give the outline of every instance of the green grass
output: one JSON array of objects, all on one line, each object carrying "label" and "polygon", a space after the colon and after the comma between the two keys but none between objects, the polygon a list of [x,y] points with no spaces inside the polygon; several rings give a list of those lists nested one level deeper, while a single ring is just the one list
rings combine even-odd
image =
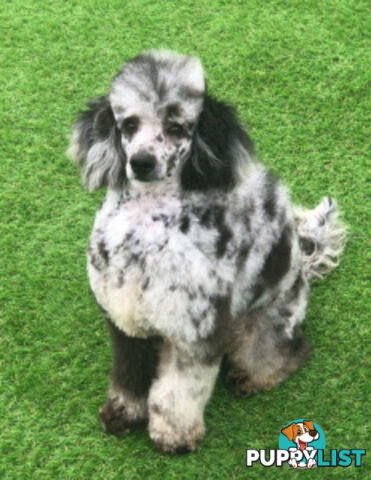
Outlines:
[{"label": "green grass", "polygon": [[[326,433],[327,448],[368,448],[370,343],[366,242],[369,235],[366,206],[367,116],[370,106],[367,95],[370,21],[366,1],[340,0],[316,1],[190,0],[66,1],[18,0],[3,2],[0,14],[0,72],[1,98],[0,121],[1,304],[0,395],[0,479],[168,479],[292,478],[287,469],[245,468],[245,448],[277,448],[280,429],[292,419],[307,417],[318,423]],[[64,156],[69,132],[77,112],[89,98],[105,93],[122,62],[146,48],[162,46],[201,56],[206,70],[210,92],[236,105],[255,142],[261,158],[288,183],[296,203],[313,207],[325,193],[337,198],[349,227],[349,241],[340,267],[324,281],[313,285],[311,305],[303,328],[315,351],[304,369],[274,390],[245,401],[232,395],[220,380],[206,412],[207,433],[197,453],[177,458],[156,453],[144,429],[120,439],[103,434],[96,413],[105,399],[111,354],[106,328],[90,294],[85,267],[85,251],[95,212],[104,192],[89,194],[81,189],[77,172]],[[319,469],[310,475],[322,478],[366,478],[368,458],[361,469]]]}]

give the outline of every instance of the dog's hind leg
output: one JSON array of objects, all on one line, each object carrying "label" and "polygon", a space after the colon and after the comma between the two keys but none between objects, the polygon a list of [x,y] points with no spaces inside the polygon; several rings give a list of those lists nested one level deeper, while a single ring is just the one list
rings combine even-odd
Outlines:
[{"label": "dog's hind leg", "polygon": [[269,390],[277,384],[287,378],[290,373],[295,371],[305,363],[310,351],[309,345],[302,335],[300,324],[305,314],[308,292],[308,285],[300,274],[290,290],[276,299],[268,308],[257,310],[248,314],[245,321],[240,322],[234,333],[234,341],[227,356],[230,369],[228,376],[237,393],[247,397],[262,390]]},{"label": "dog's hind leg", "polygon": [[120,330],[107,318],[108,325],[111,337],[113,350],[113,364],[111,376],[111,383],[106,403],[100,409],[99,413],[102,426],[107,432],[117,435],[130,431],[134,427],[147,419],[148,413],[147,401],[149,389],[156,372],[158,360],[157,346],[160,340],[156,338],[142,339],[130,337]]}]

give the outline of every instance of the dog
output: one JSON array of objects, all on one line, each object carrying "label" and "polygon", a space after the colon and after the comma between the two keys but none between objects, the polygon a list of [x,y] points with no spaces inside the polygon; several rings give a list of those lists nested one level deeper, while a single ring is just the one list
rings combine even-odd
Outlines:
[{"label": "dog", "polygon": [[344,229],[339,221],[336,203],[327,197],[312,211],[293,206],[286,187],[257,160],[252,141],[238,119],[233,108],[208,94],[203,68],[198,58],[164,50],[151,50],[131,59],[114,78],[110,92],[90,102],[75,124],[68,153],[81,168],[83,181],[89,191],[105,186],[107,194],[97,213],[88,249],[88,272],[91,288],[97,303],[106,318],[112,341],[113,364],[108,398],[99,413],[105,431],[118,435],[131,430],[140,423],[147,422],[150,437],[159,450],[166,452],[194,451],[205,432],[203,413],[212,392],[223,358],[227,359],[230,378],[237,392],[247,396],[271,388],[305,363],[310,347],[301,332],[300,325],[305,315],[311,278],[322,275],[337,265],[344,243]]},{"label": "dog", "polygon": [[[306,445],[318,439],[320,435],[318,431],[316,430],[312,421],[303,421],[303,422],[293,423],[281,430],[281,433],[285,435],[290,441],[296,443],[296,448],[290,448],[290,450],[295,451],[299,450],[300,451],[306,450],[310,451],[314,448]],[[316,466],[316,462],[314,458],[310,458],[306,464],[304,461],[298,464],[294,458],[289,461],[289,464],[294,468],[312,468]]]}]

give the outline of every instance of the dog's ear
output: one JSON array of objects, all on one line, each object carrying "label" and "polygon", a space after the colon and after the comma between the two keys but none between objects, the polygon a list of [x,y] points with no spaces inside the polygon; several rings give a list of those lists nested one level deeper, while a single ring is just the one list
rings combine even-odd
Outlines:
[{"label": "dog's ear", "polygon": [[303,422],[305,426],[307,426],[309,430],[316,430],[314,426],[313,421],[305,421]]},{"label": "dog's ear", "polygon": [[181,174],[182,187],[186,190],[206,190],[216,188],[227,190],[233,188],[237,178],[237,168],[239,162],[245,162],[255,154],[252,142],[238,120],[234,109],[225,103],[218,101],[206,94],[204,100],[203,108],[195,131],[190,156],[183,167]]},{"label": "dog's ear", "polygon": [[285,435],[289,440],[290,441],[294,441],[295,438],[297,434],[298,426],[296,423],[293,423],[281,430],[281,433]]},{"label": "dog's ear", "polygon": [[74,127],[70,146],[67,153],[82,169],[82,175],[85,186],[91,191],[104,186],[114,187],[121,186],[125,183],[126,179],[125,169],[126,157],[121,144],[121,134],[116,124],[109,100],[105,97],[98,97],[87,105],[87,110],[81,113],[80,118]]}]

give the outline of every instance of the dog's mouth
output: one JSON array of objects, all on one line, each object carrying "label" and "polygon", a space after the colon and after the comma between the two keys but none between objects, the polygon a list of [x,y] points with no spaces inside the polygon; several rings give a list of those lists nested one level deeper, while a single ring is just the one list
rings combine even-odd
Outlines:
[{"label": "dog's mouth", "polygon": [[302,441],[299,439],[299,444],[300,450],[305,450],[307,445],[307,443]]},{"label": "dog's mouth", "polygon": [[154,179],[152,174],[134,174],[134,179],[140,182],[147,183],[152,182],[156,179]]},{"label": "dog's mouth", "polygon": [[135,181],[142,183],[151,183],[156,181],[157,179],[156,171],[155,170],[147,171],[144,170],[140,171],[138,170],[136,171],[131,168],[131,173],[129,177],[130,178]]}]

